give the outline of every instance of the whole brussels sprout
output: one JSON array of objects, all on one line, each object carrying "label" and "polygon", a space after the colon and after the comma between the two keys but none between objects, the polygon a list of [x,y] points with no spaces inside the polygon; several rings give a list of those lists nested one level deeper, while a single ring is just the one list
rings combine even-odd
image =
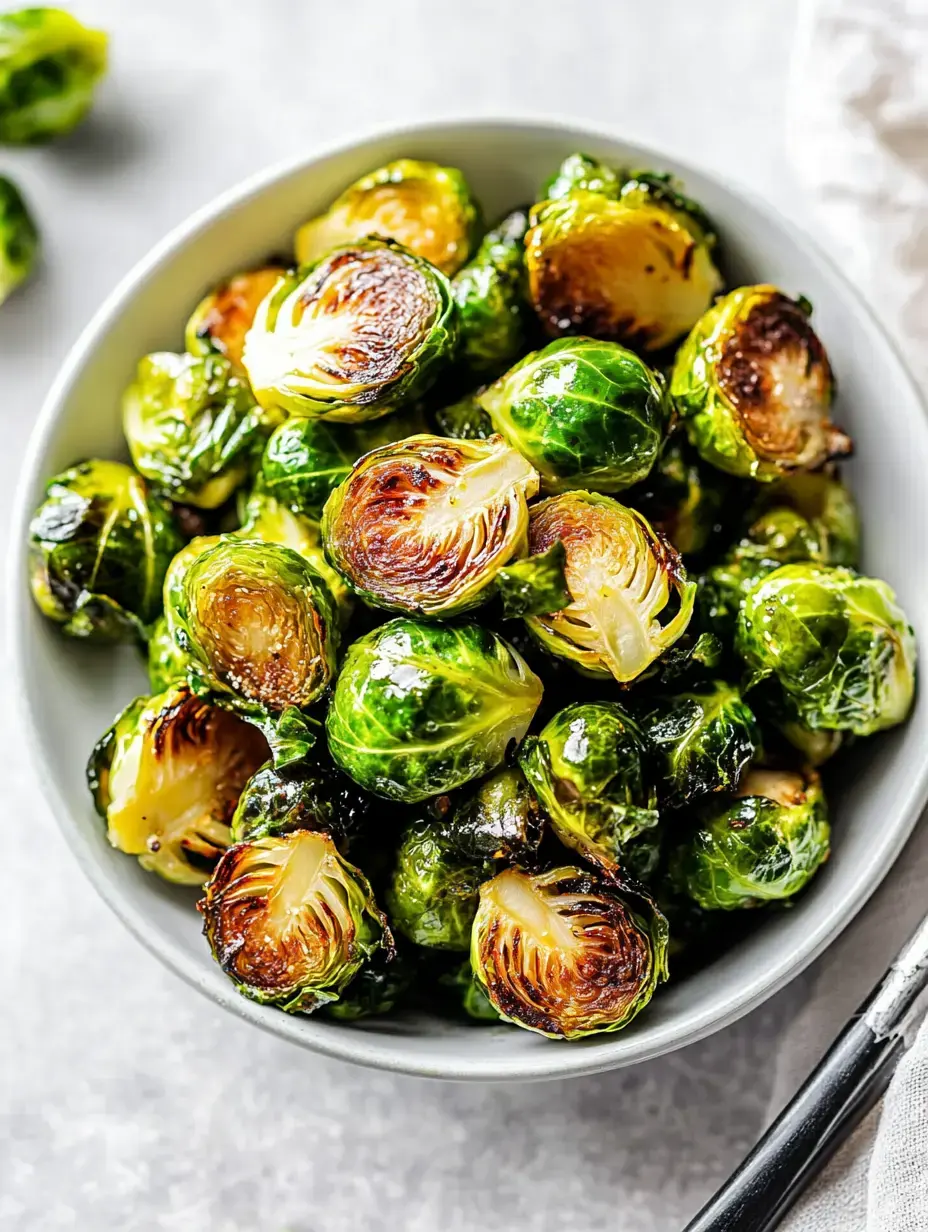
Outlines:
[{"label": "whole brussels sprout", "polygon": [[749,667],[753,684],[771,675],[779,683],[792,716],[813,730],[842,730],[865,736],[904,721],[913,700],[916,651],[914,635],[888,584],[844,569],[807,563],[781,566],[757,583],[741,604],[735,646]]},{"label": "whole brussels sprout", "polygon": [[734,475],[770,482],[797,470],[813,470],[832,458],[851,453],[852,442],[829,418],[835,385],[827,355],[809,320],[810,306],[803,300],[793,300],[771,285],[744,286],[723,297],[699,319],[675,358],[670,393],[684,421],[691,441],[706,461]]},{"label": "whole brussels sprout", "polygon": [[241,369],[245,335],[252,325],[259,305],[287,272],[282,266],[270,265],[237,274],[222,282],[200,302],[188,322],[185,331],[185,348],[191,355],[200,356],[218,354],[229,360],[237,369]]},{"label": "whole brussels sprout", "polygon": [[72,467],[49,480],[45,497],[30,523],[30,581],[32,594],[40,610],[70,635],[104,642],[139,637],[161,611],[162,585],[170,560],[183,544],[167,503],[151,493],[144,482],[130,467],[118,462],[91,460]]},{"label": "whole brussels sprout", "polygon": [[339,999],[324,1007],[323,1014],[332,1019],[351,1022],[388,1013],[407,995],[415,979],[417,964],[409,954],[397,948],[394,954],[382,949],[375,953],[344,990]]},{"label": "whole brussels sprout", "polygon": [[400,841],[394,873],[385,897],[385,902],[391,923],[397,930],[417,945],[439,949],[467,951],[470,945],[471,928],[477,908],[480,884],[493,875],[491,862],[468,859],[442,838],[434,822],[418,819],[407,826]]},{"label": "whole brussels sprout", "polygon": [[204,509],[213,509],[224,503],[248,476],[253,459],[263,440],[261,415],[244,380],[238,376],[229,361],[215,354],[203,357],[159,351],[141,359],[135,379],[123,396],[123,427],[134,464],[143,475],[173,498]]},{"label": "whole brussels sprout", "polygon": [[401,158],[362,177],[339,196],[326,213],[304,224],[297,232],[295,244],[298,263],[304,265],[318,260],[337,246],[351,244],[370,235],[393,239],[449,276],[454,274],[469,258],[479,235],[480,213],[461,171],[424,161]]},{"label": "whole brussels sprout", "polygon": [[332,837],[342,854],[347,854],[365,831],[380,803],[363,791],[336,767],[326,755],[314,747],[309,755],[296,764],[279,767],[264,764],[249,780],[243,790],[231,821],[232,842],[240,842],[268,836],[277,836],[299,830],[324,831]]},{"label": "whole brussels sprout", "polygon": [[448,280],[438,269],[392,242],[372,238],[331,252],[316,264],[284,277],[273,292],[261,302],[245,341],[243,363],[258,402],[267,409],[352,423],[375,419],[414,401],[432,385],[442,366],[451,361],[457,342],[457,312]]},{"label": "whole brussels sprout", "polygon": [[488,598],[503,566],[526,551],[529,514],[527,502],[538,492],[538,476],[532,466],[497,434],[485,441],[456,440],[423,434],[372,451],[357,462],[348,477],[330,496],[323,511],[322,533],[329,559],[370,604],[425,617],[445,617],[466,611]]},{"label": "whole brussels sprout", "polygon": [[229,535],[197,555],[172,583],[167,596],[167,618],[177,645],[191,656],[205,686],[276,713],[309,705],[319,697],[332,679],[338,637],[336,604],[324,580],[301,555],[287,547]]},{"label": "whole brussels sprout", "polygon": [[105,33],[85,27],[72,15],[60,9],[36,7],[0,15],[0,142],[7,144],[39,143],[69,132],[80,123],[90,108],[95,87],[106,71],[108,38]]},{"label": "whole brussels sprout", "polygon": [[302,830],[284,835],[263,837],[231,846],[218,863],[199,906],[204,918],[204,928],[213,956],[244,996],[294,1013],[307,1013],[337,1000],[370,958],[383,949],[392,953],[392,938],[365,875],[341,856],[331,838],[324,833]]},{"label": "whole brussels sprout", "polygon": [[500,860],[513,861],[531,858],[537,851],[542,837],[543,820],[536,798],[521,771],[515,767],[504,767],[482,781],[436,823],[438,834],[462,855],[474,860]]},{"label": "whole brussels sprout", "polygon": [[658,180],[636,179],[623,187],[618,199],[601,192],[577,187],[554,199],[541,202],[532,209],[525,245],[530,295],[542,326],[549,335],[584,334],[621,343],[646,351],[659,351],[690,330],[723,285],[713,258],[715,239],[698,207],[681,209],[681,198]]},{"label": "whole brussels sprout", "polygon": [[612,702],[575,703],[556,713],[537,737],[528,737],[519,755],[519,764],[551,821],[553,832],[561,842],[605,869],[627,864],[636,840],[643,835],[649,841],[659,821],[654,790],[645,779],[645,746],[639,726],[621,706]]},{"label": "whole brussels sprout", "polygon": [[397,618],[375,629],[349,646],[337,680],[327,719],[329,747],[334,760],[365,789],[387,798],[413,803],[441,794],[490,772],[502,763],[509,749],[521,741],[541,700],[542,684],[513,648],[489,630],[474,624],[438,625]]},{"label": "whole brussels sprout", "polygon": [[573,191],[578,190],[600,193],[611,198],[618,198],[621,185],[619,176],[616,171],[588,155],[579,152],[570,155],[563,161],[555,174],[541,186],[540,200],[555,200],[566,196]]},{"label": "whole brussels sprout", "polygon": [[717,680],[700,688],[655,700],[641,720],[642,731],[660,772],[659,798],[662,805],[677,808],[706,793],[735,790],[743,773],[761,744],[761,735],[754,713],[734,686]]},{"label": "whole brussels sprout", "polygon": [[[859,562],[860,550],[860,523],[854,499],[847,488],[836,475],[823,472],[807,473],[798,472],[763,488],[752,512],[753,525],[747,536],[757,541],[771,538],[769,532],[765,533],[764,515],[779,515],[781,510],[793,512],[796,527],[805,522],[804,534],[809,540],[810,550],[807,558],[825,564],[856,568]],[[779,563],[791,563],[778,555]]]},{"label": "whole brussels sprout", "polygon": [[425,431],[425,418],[417,409],[392,415],[361,425],[334,424],[326,420],[293,417],[286,420],[271,434],[262,457],[258,481],[261,490],[298,513],[319,519],[329,494],[345,480],[360,457],[374,449]]},{"label": "whole brussels sprout", "polygon": [[483,379],[494,377],[526,351],[529,319],[523,242],[528,223],[525,210],[515,210],[485,236],[471,261],[456,274],[452,282],[452,291],[459,310],[460,335],[459,356],[473,376]]},{"label": "whole brussels sprout", "polygon": [[783,771],[754,769],[745,776],[736,797],[719,797],[704,805],[698,815],[698,829],[678,846],[671,857],[671,874],[675,882],[704,910],[730,910],[789,898],[804,887],[829,854],[830,831],[825,800],[817,774],[812,771],[802,774]]},{"label": "whole brussels sprout", "polygon": [[189,658],[176,644],[165,616],[161,614],[152,627],[147,648],[147,664],[150,687],[153,694],[164,692],[172,683],[185,681]]},{"label": "whole brussels sprout", "polygon": [[494,434],[494,428],[489,416],[480,405],[478,393],[469,393],[454,403],[436,410],[432,417],[438,434],[457,439],[471,439],[484,440]]},{"label": "whole brussels sprout", "polygon": [[40,237],[26,203],[15,184],[4,176],[0,175],[0,305],[4,302],[15,289],[29,277],[39,253]]},{"label": "whole brussels sprout", "polygon": [[479,906],[472,933],[471,964],[493,1007],[506,1021],[550,1037],[571,1039],[624,1028],[648,1003],[658,983],[667,977],[668,924],[651,899],[628,883],[567,865],[535,875],[509,868],[481,886]]},{"label": "whole brussels sprout", "polygon": [[613,493],[636,483],[649,473],[658,455],[667,408],[665,390],[659,377],[631,352],[616,344],[583,337],[558,340],[524,358],[479,396],[480,406],[488,413],[494,427],[538,469],[545,492],[559,492],[577,487]]},{"label": "whole brussels sprout", "polygon": [[686,558],[704,553],[718,530],[730,493],[732,481],[728,476],[704,463],[683,437],[676,435],[667,440],[654,467],[648,477],[626,494],[628,502],[643,513],[657,530]]},{"label": "whole brussels sprout", "polygon": [[270,753],[262,732],[239,717],[193,694],[185,684],[174,683],[158,696],[137,698],[120,714],[95,747],[87,767],[88,783],[98,811],[107,823],[107,836],[113,847],[137,857],[143,868],[177,884],[201,885],[231,841],[230,821],[243,786]]},{"label": "whole brussels sprout", "polygon": [[487,1023],[500,1023],[500,1016],[488,998],[483,986],[476,980],[469,957],[450,971],[443,972],[438,979],[438,985],[445,992],[447,1003],[458,1012],[462,1011],[466,1018],[474,1022]]},{"label": "whole brussels sprout", "polygon": [[544,553],[560,540],[566,552],[565,577],[572,602],[552,615],[529,616],[527,626],[548,652],[572,661],[580,670],[626,683],[638,678],[685,630],[693,612],[695,585],[687,580],[680,558],[639,513],[606,496],[585,492],[572,492],[553,497],[532,507],[529,530],[530,553]]}]

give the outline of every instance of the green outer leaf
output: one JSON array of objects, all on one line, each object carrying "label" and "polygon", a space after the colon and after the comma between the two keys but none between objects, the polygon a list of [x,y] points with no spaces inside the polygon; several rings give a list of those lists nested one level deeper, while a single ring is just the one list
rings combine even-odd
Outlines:
[{"label": "green outer leaf", "polygon": [[496,589],[502,604],[504,620],[534,615],[550,614],[566,607],[572,601],[564,573],[566,554],[563,543],[558,542],[543,553],[514,561],[499,571],[496,581]]},{"label": "green outer leaf", "polygon": [[455,439],[471,439],[484,440],[493,434],[494,429],[490,418],[479,404],[479,395],[472,392],[450,405],[441,408],[433,413],[433,418],[436,432],[440,435]]},{"label": "green outer leaf", "polygon": [[618,198],[620,186],[620,176],[616,171],[591,156],[577,152],[566,157],[555,174],[542,184],[539,194],[539,200],[552,200],[560,198],[577,189],[599,193],[611,198]]}]

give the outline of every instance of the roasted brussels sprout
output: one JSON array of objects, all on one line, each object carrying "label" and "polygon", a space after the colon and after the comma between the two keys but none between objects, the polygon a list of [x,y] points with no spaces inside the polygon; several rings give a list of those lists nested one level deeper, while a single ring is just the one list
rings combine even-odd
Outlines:
[{"label": "roasted brussels sprout", "polygon": [[516,210],[485,236],[472,260],[455,275],[452,284],[453,294],[459,310],[460,333],[459,356],[474,377],[485,379],[494,377],[523,354],[526,348],[530,310],[527,297],[523,242],[528,223],[526,211]]},{"label": "roasted brussels sprout", "polygon": [[14,183],[0,174],[0,305],[4,302],[15,289],[30,276],[39,252],[40,237],[25,201]]},{"label": "roasted brussels sprout", "polygon": [[205,685],[277,713],[291,707],[303,708],[318,698],[332,679],[337,641],[337,606],[324,580],[299,553],[280,545],[236,538],[230,535],[198,554],[167,589],[167,618],[177,645],[193,659]]},{"label": "roasted brussels sprout", "polygon": [[404,159],[392,162],[363,177],[343,192],[324,214],[304,224],[297,233],[295,243],[297,259],[301,265],[319,260],[333,249],[374,235],[396,241],[449,276],[455,273],[470,256],[479,234],[480,214],[461,171],[429,162]]},{"label": "roasted brussels sprout", "polygon": [[470,393],[454,403],[434,411],[433,418],[438,434],[457,439],[471,439],[484,440],[494,434],[493,425],[488,414],[481,407],[478,394]]},{"label": "roasted brussels sprout", "polygon": [[435,625],[399,618],[379,627],[350,645],[338,676],[327,719],[330,752],[337,763],[364,788],[387,798],[413,803],[438,795],[486,774],[501,764],[508,750],[522,739],[541,699],[541,682],[508,643],[477,624]]},{"label": "roasted brussels sprout", "polygon": [[827,355],[809,320],[810,306],[804,301],[793,300],[771,285],[742,286],[719,300],[696,324],[675,358],[670,391],[692,442],[706,461],[731,474],[769,482],[797,470],[812,470],[852,451],[852,441],[829,420],[835,385]]},{"label": "roasted brussels sprout", "polygon": [[438,979],[438,985],[445,992],[447,1001],[453,1009],[463,1012],[467,1018],[476,1022],[491,1023],[500,1023],[500,1016],[489,1000],[483,986],[476,980],[469,957],[450,971],[443,972]]},{"label": "roasted brussels sprout", "polygon": [[235,275],[221,283],[200,302],[188,322],[185,331],[185,347],[188,352],[196,356],[218,354],[226,358],[237,368],[241,367],[245,335],[252,325],[259,305],[287,272],[282,266],[269,265]]},{"label": "roasted brussels sprout", "polygon": [[278,768],[271,765],[261,766],[244,787],[231,822],[232,841],[237,842],[290,833],[296,830],[324,831],[330,835],[343,854],[348,854],[352,846],[364,833],[380,802],[367,794],[337,768],[325,754],[314,748],[308,756],[296,764]]},{"label": "roasted brussels sprout", "polygon": [[157,619],[152,627],[147,648],[147,663],[150,687],[153,694],[164,692],[173,683],[185,681],[189,658],[175,643],[166,618],[163,614]]},{"label": "roasted brussels sprout", "polygon": [[698,207],[680,208],[684,199],[657,180],[639,179],[624,184],[618,199],[599,191],[575,187],[553,200],[545,200],[533,208],[525,241],[530,294],[541,324],[550,335],[585,334],[622,343],[646,351],[658,351],[686,333],[704,313],[723,283],[713,258],[715,239]]},{"label": "roasted brussels sprout", "polygon": [[[852,495],[837,476],[823,472],[807,473],[800,472],[763,487],[753,510],[752,526],[747,535],[756,542],[772,539],[768,524],[775,527],[777,517],[788,523],[781,511],[792,512],[797,530],[805,522],[801,534],[809,541],[808,559],[821,563],[856,568],[859,562],[860,548],[860,528],[858,514]],[[779,563],[791,563],[778,554]],[[767,524],[765,517],[774,517],[774,523]]]},{"label": "roasted brussels sprout", "polygon": [[681,433],[666,440],[656,464],[647,478],[627,493],[626,498],[631,505],[641,511],[658,531],[685,557],[696,556],[705,552],[720,527],[733,483],[730,477],[703,462]]},{"label": "roasted brussels sprout", "polygon": [[214,957],[244,996],[292,1012],[308,1012],[337,1000],[366,963],[380,949],[392,950],[392,939],[365,875],[341,856],[331,838],[323,833],[301,830],[285,835],[260,838],[231,846],[217,865],[200,904],[205,932]]},{"label": "roasted brussels sprout", "polygon": [[66,634],[105,642],[139,637],[159,613],[162,601],[162,585],[170,560],[183,544],[167,503],[150,493],[145,483],[128,465],[92,459],[67,470],[49,480],[45,497],[30,523],[30,580],[33,597],[44,615],[60,624]]},{"label": "roasted brussels sprout", "polygon": [[0,15],[0,142],[7,144],[39,143],[69,132],[83,119],[92,104],[94,90],[107,68],[107,34],[84,26],[72,15],[60,9],[35,7]]},{"label": "roasted brussels sprout", "polygon": [[487,599],[502,566],[526,550],[529,514],[527,502],[538,492],[538,477],[533,467],[498,435],[484,441],[465,441],[422,434],[373,451],[357,461],[348,478],[332,493],[323,511],[322,532],[329,559],[367,601],[379,607],[429,617],[445,617],[462,612]]},{"label": "roasted brussels sprout", "polygon": [[507,767],[497,771],[477,785],[475,789],[448,811],[437,823],[437,832],[462,855],[474,860],[498,860],[514,861],[532,858],[541,841],[543,820],[536,798],[521,771],[515,767]]},{"label": "roasted brussels sprout", "polygon": [[559,340],[526,357],[479,396],[480,406],[488,413],[494,427],[539,470],[545,492],[558,492],[574,488],[615,493],[646,477],[658,455],[667,408],[664,388],[659,377],[631,352],[613,343],[580,338]]},{"label": "roasted brussels sprout", "polygon": [[789,898],[803,888],[829,854],[829,828],[826,803],[817,774],[811,771],[804,774],[782,771],[753,769],[745,776],[736,797],[717,798],[703,806],[698,815],[698,830],[684,839],[671,856],[671,874],[676,883],[704,910],[733,909]]},{"label": "roasted brussels sprout", "polygon": [[611,676],[623,684],[641,675],[685,631],[693,610],[695,585],[688,581],[678,555],[650,526],[642,516],[609,497],[587,492],[573,492],[550,498],[532,507],[529,532],[531,554],[544,553],[560,540],[566,551],[565,575],[572,603],[552,615],[529,616],[527,625],[547,651],[571,661],[587,673]]},{"label": "roasted brussels sprout", "polygon": [[648,897],[617,880],[569,866],[535,875],[509,868],[482,885],[472,935],[471,964],[494,1007],[506,1021],[548,1036],[571,1039],[625,1027],[649,1001],[658,983],[667,977],[667,923]]},{"label": "roasted brussels sprout", "polygon": [[554,833],[562,843],[607,869],[626,864],[627,854],[637,838],[656,828],[659,821],[654,790],[645,779],[645,744],[636,721],[617,703],[571,704],[556,714],[537,737],[527,738],[518,757],[520,765],[549,818]]},{"label": "roasted brussels sprout", "polygon": [[555,174],[541,186],[540,196],[541,200],[553,200],[561,198],[576,190],[583,190],[602,194],[611,198],[618,198],[621,185],[619,175],[611,168],[588,155],[581,153],[575,153],[566,157]]},{"label": "roasted brussels sprout", "polygon": [[693,690],[656,699],[642,718],[641,727],[660,774],[658,792],[661,805],[677,808],[704,794],[720,791],[734,791],[743,773],[761,744],[761,735],[754,713],[734,686],[718,680]]},{"label": "roasted brussels sprout", "polygon": [[243,786],[270,753],[262,732],[237,716],[193,694],[186,685],[174,683],[163,694],[133,700],[96,745],[87,768],[88,781],[98,811],[107,823],[107,836],[112,845],[125,853],[137,856],[142,867],[176,884],[201,885],[231,840],[229,824]]},{"label": "roasted brussels sprout", "polygon": [[735,646],[748,665],[752,685],[771,675],[780,684],[790,715],[812,730],[842,730],[865,736],[904,721],[913,700],[916,650],[914,635],[888,584],[844,569],[807,563],[782,566],[757,583],[741,604]]},{"label": "roasted brussels sprout", "polygon": [[407,826],[400,841],[395,869],[385,900],[391,923],[399,932],[418,945],[439,949],[467,951],[470,945],[471,928],[477,908],[480,884],[493,875],[492,862],[468,859],[442,837],[436,824],[428,820],[417,820]]},{"label": "roasted brussels sprout", "polygon": [[366,963],[337,1000],[324,1008],[325,1015],[336,1020],[351,1022],[388,1013],[406,996],[415,979],[417,964],[409,954],[398,948],[394,954],[381,949]]},{"label": "roasted brussels sprout", "polygon": [[237,375],[229,361],[217,355],[201,357],[160,351],[145,357],[139,363],[136,378],[123,395],[123,427],[134,464],[144,476],[173,498],[207,510],[223,504],[247,478],[250,466],[263,440],[261,415],[244,380]]},{"label": "roasted brussels sprout", "polygon": [[423,394],[454,353],[457,340],[457,313],[449,283],[440,271],[392,242],[372,239],[331,252],[318,263],[285,277],[260,305],[245,341],[243,364],[260,405],[304,416],[355,423],[380,417]]}]

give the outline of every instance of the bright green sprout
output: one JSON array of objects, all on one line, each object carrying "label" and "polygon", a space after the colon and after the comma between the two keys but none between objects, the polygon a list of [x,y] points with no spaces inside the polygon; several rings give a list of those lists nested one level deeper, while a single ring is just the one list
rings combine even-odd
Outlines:
[{"label": "bright green sprout", "polygon": [[618,173],[611,168],[590,156],[582,153],[574,153],[565,158],[556,173],[542,185],[539,196],[541,201],[559,199],[576,190],[582,190],[602,194],[611,198],[618,198],[621,182]]},{"label": "bright green sprout", "polygon": [[25,201],[15,184],[4,176],[0,175],[0,305],[4,302],[15,289],[29,277],[39,254],[40,236]]},{"label": "bright green sprout", "polygon": [[524,211],[518,209],[506,217],[500,225],[485,236],[473,258],[455,276],[452,282],[453,294],[459,310],[460,334],[459,357],[475,379],[492,379],[526,351],[530,310],[527,298],[523,242],[529,219]]}]

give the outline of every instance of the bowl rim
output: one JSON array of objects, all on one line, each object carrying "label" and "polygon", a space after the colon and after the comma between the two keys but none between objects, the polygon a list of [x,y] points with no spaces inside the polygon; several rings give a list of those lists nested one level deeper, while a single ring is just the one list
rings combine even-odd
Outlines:
[{"label": "bowl rim", "polygon": [[[512,116],[445,116],[423,122],[372,126],[272,164],[229,187],[182,220],[133,265],[101,303],[74,342],[47,393],[29,439],[12,508],[12,538],[8,559],[9,650],[12,667],[12,691],[34,774],[70,850],[100,897],[148,952],[210,1000],[268,1032],[327,1057],[392,1072],[437,1079],[491,1081],[551,1079],[587,1075],[652,1059],[693,1043],[747,1015],[807,968],[852,921],[887,875],[910,835],[928,799],[928,759],[923,760],[912,777],[876,864],[861,865],[841,903],[822,920],[799,952],[783,953],[748,985],[708,1006],[684,1023],[660,1024],[646,1036],[602,1036],[596,1052],[559,1045],[515,1056],[500,1054],[467,1059],[428,1055],[416,1061],[394,1050],[391,1036],[326,1022],[326,1031],[306,1032],[308,1020],[271,1010],[237,994],[231,984],[221,992],[203,981],[198,964],[173,939],[151,933],[143,909],[102,871],[47,767],[38,720],[31,704],[25,667],[29,598],[22,583],[27,571],[27,542],[34,493],[46,477],[41,464],[76,378],[137,288],[165,259],[227,213],[316,163],[389,138],[399,141],[440,140],[443,134],[516,129],[584,141],[625,144],[647,151],[657,165],[672,165],[683,174],[708,180],[763,215],[778,228],[790,231],[797,250],[825,266],[848,304],[882,340],[926,420],[928,404],[896,342],[862,294],[820,244],[803,227],[736,179],[693,163],[673,150],[580,117]],[[621,1042],[613,1057],[607,1044]]]}]

